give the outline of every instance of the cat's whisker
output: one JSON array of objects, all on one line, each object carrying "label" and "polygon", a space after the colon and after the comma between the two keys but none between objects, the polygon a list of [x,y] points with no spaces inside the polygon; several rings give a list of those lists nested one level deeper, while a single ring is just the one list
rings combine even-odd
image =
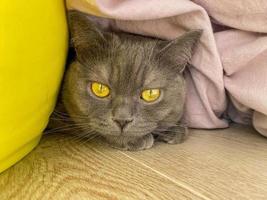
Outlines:
[{"label": "cat's whisker", "polygon": [[55,115],[59,117],[73,118],[80,119],[88,119],[88,116],[84,115],[72,114],[71,117],[66,113],[58,111],[55,110],[53,113]]},{"label": "cat's whisker", "polygon": [[62,132],[76,130],[81,130],[82,132],[81,128],[88,127],[88,122],[84,123],[79,123],[71,124],[67,124],[63,126],[61,126],[54,128],[48,129],[43,132],[46,134],[53,133],[57,133]]},{"label": "cat's whisker", "polygon": [[76,141],[81,141],[85,139],[91,138],[96,136],[99,135],[94,132],[96,131],[88,130],[86,131],[84,131],[80,134],[74,135],[74,133],[72,133],[74,139],[75,137],[76,139]]},{"label": "cat's whisker", "polygon": [[60,133],[68,131],[68,132],[76,129],[72,128],[66,128],[64,129],[60,129],[54,130],[44,131],[43,134],[47,134]]},{"label": "cat's whisker", "polygon": [[80,144],[84,145],[85,143],[89,143],[88,142],[93,140],[101,136],[99,135],[95,135],[91,137],[87,137],[83,139],[86,139]]},{"label": "cat's whisker", "polygon": [[46,129],[48,133],[50,130],[54,130],[54,131],[63,129],[68,128],[76,128],[78,127],[74,124],[67,124],[67,125],[56,127],[57,128]]},{"label": "cat's whisker", "polygon": [[97,136],[95,135],[97,134],[93,134],[88,137],[88,135],[77,135],[74,137],[73,138],[74,140],[72,141],[78,142],[85,141],[83,140],[88,140],[89,137],[89,139]]},{"label": "cat's whisker", "polygon": [[66,118],[64,119],[62,118],[58,118],[50,117],[50,120],[56,121],[67,122],[72,122],[74,121],[70,118]]}]

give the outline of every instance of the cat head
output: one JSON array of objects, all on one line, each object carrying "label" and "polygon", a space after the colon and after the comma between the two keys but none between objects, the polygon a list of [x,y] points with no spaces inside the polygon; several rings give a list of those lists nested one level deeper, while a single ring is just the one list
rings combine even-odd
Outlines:
[{"label": "cat head", "polygon": [[201,31],[191,31],[178,38],[171,41],[165,41],[153,38],[123,33],[117,33],[104,31],[96,27],[88,18],[85,14],[72,10],[69,14],[69,25],[72,43],[76,53],[76,58],[70,65],[66,73],[65,80],[63,86],[63,102],[66,109],[71,118],[78,124],[83,124],[83,128],[90,131],[94,131],[102,135],[122,135],[135,137],[146,135],[161,126],[173,126],[178,122],[182,115],[185,98],[185,84],[182,72],[191,58],[193,53],[193,49],[200,37]]}]

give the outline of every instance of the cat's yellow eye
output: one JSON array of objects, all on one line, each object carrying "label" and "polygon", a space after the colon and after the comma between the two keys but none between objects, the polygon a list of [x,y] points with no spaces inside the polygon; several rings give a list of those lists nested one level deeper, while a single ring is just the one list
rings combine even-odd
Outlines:
[{"label": "cat's yellow eye", "polygon": [[110,91],[109,87],[101,83],[97,82],[92,82],[91,86],[91,90],[94,95],[101,98],[105,98],[105,97],[109,96],[110,92]]},{"label": "cat's yellow eye", "polygon": [[141,97],[144,101],[149,102],[153,102],[157,100],[160,96],[160,90],[158,89],[149,89],[142,91]]}]

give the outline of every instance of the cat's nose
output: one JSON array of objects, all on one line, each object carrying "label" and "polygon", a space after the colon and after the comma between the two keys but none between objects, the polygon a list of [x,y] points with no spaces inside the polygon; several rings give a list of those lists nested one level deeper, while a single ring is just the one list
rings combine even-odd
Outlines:
[{"label": "cat's nose", "polygon": [[122,130],[130,123],[134,120],[132,118],[128,119],[119,119],[113,118],[113,120],[121,129]]}]

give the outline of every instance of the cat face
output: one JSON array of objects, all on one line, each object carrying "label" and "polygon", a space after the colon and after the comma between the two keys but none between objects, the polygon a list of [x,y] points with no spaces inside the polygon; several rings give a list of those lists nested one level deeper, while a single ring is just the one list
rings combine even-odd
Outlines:
[{"label": "cat face", "polygon": [[[182,73],[187,63],[191,57],[193,48],[200,36],[200,31],[196,31],[190,32],[179,38],[170,42],[135,35],[119,33],[104,32],[96,28],[87,18],[84,14],[75,11],[69,12],[69,21],[72,40],[76,52],[77,58],[68,68],[63,86],[63,102],[71,118],[78,124],[82,124],[84,129],[97,132],[102,135],[121,135],[137,137],[145,135],[161,127],[169,127],[176,124],[180,119],[182,114],[185,96],[185,85]],[[84,127],[85,123],[88,127]]]}]

